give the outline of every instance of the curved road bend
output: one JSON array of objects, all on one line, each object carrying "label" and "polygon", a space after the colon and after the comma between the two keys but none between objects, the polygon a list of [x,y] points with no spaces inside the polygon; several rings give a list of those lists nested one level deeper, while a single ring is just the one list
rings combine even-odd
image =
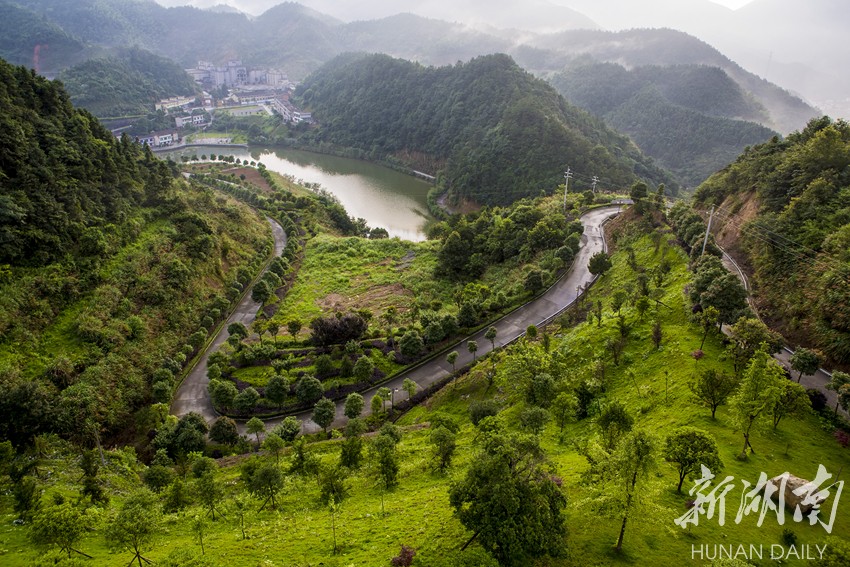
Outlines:
[{"label": "curved road bend", "polygon": [[[813,388],[823,393],[827,400],[827,407],[835,408],[838,400],[837,392],[827,389],[826,385],[831,381],[831,374],[821,367],[814,375],[802,375],[800,383],[807,388]],[[751,291],[748,279],[741,268],[729,254],[721,248],[723,252],[722,263],[727,270],[738,275],[748,295],[747,300],[756,316],[760,319],[750,296]],[[797,371],[792,370],[790,359],[795,351],[784,345],[781,351],[772,355],[796,380]],[[846,417],[850,415],[846,411],[839,407],[839,412]],[[729,334],[728,326],[724,328],[724,334]]]},{"label": "curved road bend", "polygon": [[[557,314],[577,298],[579,288],[591,282],[594,278],[587,269],[588,260],[594,254],[605,249],[602,225],[604,221],[618,213],[620,206],[610,206],[592,210],[581,217],[584,229],[580,248],[571,270],[540,297],[522,306],[493,324],[497,330],[496,347],[510,342],[523,334],[529,325],[536,325]],[[380,386],[395,390],[398,401],[404,400],[406,395],[401,388],[404,380],[410,378],[422,389],[451,373],[451,365],[442,357],[438,357],[397,376],[391,381],[362,392],[366,402],[364,412],[368,414],[371,400]],[[482,356],[492,350],[491,342],[484,337],[486,328],[456,344],[450,348],[459,354],[456,364],[460,368],[473,361],[473,356],[467,351],[466,340],[475,340],[479,346],[475,356]],[[295,415],[302,421],[302,432],[311,433],[321,430],[311,419],[311,410]],[[336,417],[331,427],[340,427],[348,420],[343,416],[344,399],[336,403]],[[279,423],[281,418],[266,421],[267,430]]]},{"label": "curved road bend", "polygon": [[[207,389],[209,381],[207,377],[207,366],[210,353],[215,352],[226,340],[229,336],[227,326],[235,322],[241,322],[250,328],[262,304],[253,300],[250,293],[246,293],[217,335],[203,353],[195,366],[186,376],[177,391],[171,404],[170,413],[179,417],[193,411],[202,415],[208,423],[214,421],[218,416],[211,403]],[[270,218],[265,217],[271,228],[274,240],[274,255],[279,256],[285,248],[287,240],[286,234],[278,222]]]}]

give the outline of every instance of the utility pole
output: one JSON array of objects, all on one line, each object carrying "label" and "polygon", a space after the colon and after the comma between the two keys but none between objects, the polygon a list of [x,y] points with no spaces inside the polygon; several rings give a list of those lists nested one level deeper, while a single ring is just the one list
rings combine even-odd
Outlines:
[{"label": "utility pole", "polygon": [[702,248],[701,255],[703,255],[705,251],[706,246],[712,223],[714,210],[714,205],[712,205],[706,231]]},{"label": "utility pole", "polygon": [[565,181],[564,204],[564,211],[566,214],[568,185],[569,179],[571,179],[573,174],[572,174],[569,165],[564,175]]},{"label": "utility pole", "polygon": [[595,195],[596,190],[596,186],[599,180],[597,176],[593,176],[592,181],[592,191]]}]

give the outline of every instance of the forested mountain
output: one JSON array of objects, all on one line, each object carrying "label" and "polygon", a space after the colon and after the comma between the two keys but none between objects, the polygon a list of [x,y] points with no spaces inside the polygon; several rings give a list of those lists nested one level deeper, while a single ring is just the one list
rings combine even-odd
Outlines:
[{"label": "forested mountain", "polygon": [[175,373],[200,344],[187,345],[190,334],[203,339],[229,302],[222,293],[249,261],[262,261],[269,242],[265,221],[246,207],[206,191],[189,187],[171,166],[125,137],[118,141],[87,111],[75,109],[60,84],[0,60],[0,231],[0,386],[5,394],[0,401],[0,438],[11,440],[17,446],[44,432],[63,433],[88,445],[108,434],[127,431],[134,413],[154,397],[151,376],[165,364],[169,368],[158,400],[169,397]]},{"label": "forested mountain", "polygon": [[687,185],[696,186],[711,174],[734,160],[746,146],[764,142],[777,133],[754,122],[766,120],[767,111],[750,97],[719,68],[693,65],[645,66],[629,70],[615,63],[591,63],[574,66],[552,78],[551,82],[572,103],[589,110],[613,128],[630,136],[646,154],[654,157]]},{"label": "forested mountain", "polygon": [[10,2],[2,1],[0,5],[0,25],[2,29],[0,36],[0,57],[15,64],[36,68],[41,72],[54,72],[75,62],[85,50],[83,42],[69,35],[62,26]]},{"label": "forested mountain", "polygon": [[322,127],[313,133],[317,141],[366,150],[376,157],[420,152],[444,164],[439,174],[454,200],[468,199],[480,203],[503,204],[558,187],[567,165],[587,176],[598,174],[609,187],[629,186],[638,176],[655,184],[671,181],[624,137],[615,133],[583,111],[566,103],[549,85],[522,70],[506,55],[485,56],[450,67],[427,67],[381,55],[344,55],[333,60],[303,82],[298,91],[304,104],[313,110]]},{"label": "forested mountain", "polygon": [[196,84],[183,69],[171,60],[137,48],[118,49],[111,57],[92,59],[62,72],[58,78],[62,81],[74,104],[85,108],[98,116],[104,117],[151,113],[153,104],[162,98],[179,95],[190,95],[196,91]]},{"label": "forested mountain", "polygon": [[850,125],[824,117],[811,121],[805,129],[782,140],[778,138],[749,149],[732,164],[714,175],[697,189],[696,198],[703,206],[718,205],[715,221],[720,243],[739,251],[752,269],[762,317],[774,323],[795,341],[819,347],[835,361],[847,364],[850,360],[850,187]]}]

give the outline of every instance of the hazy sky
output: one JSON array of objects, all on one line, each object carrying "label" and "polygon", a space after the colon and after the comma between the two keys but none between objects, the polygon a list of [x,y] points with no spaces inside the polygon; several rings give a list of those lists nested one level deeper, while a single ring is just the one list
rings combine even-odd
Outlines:
[{"label": "hazy sky", "polygon": [[751,2],[753,0],[710,0],[718,4],[720,4],[732,9],[736,9]]}]

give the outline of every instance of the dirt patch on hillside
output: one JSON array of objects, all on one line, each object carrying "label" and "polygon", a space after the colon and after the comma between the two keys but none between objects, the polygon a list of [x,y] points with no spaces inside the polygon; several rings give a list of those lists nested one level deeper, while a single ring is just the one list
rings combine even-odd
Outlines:
[{"label": "dirt patch on hillside", "polygon": [[742,230],[745,225],[757,217],[761,205],[753,192],[742,195],[732,195],[726,198],[717,209],[720,214],[716,214],[713,221],[712,232],[717,242],[738,264],[749,278],[754,274],[749,258],[742,245]]},{"label": "dirt patch on hillside", "polygon": [[316,304],[325,311],[336,311],[345,312],[357,309],[368,309],[376,313],[383,310],[390,305],[396,305],[400,307],[400,299],[413,297],[413,293],[399,283],[375,286],[363,293],[352,296],[347,296],[335,293],[330,294],[317,300]]},{"label": "dirt patch on hillside", "polygon": [[245,181],[255,186],[265,193],[271,193],[271,188],[263,177],[261,176],[256,168],[248,167],[235,167],[224,170],[223,173],[233,173],[238,177],[245,176]]}]

